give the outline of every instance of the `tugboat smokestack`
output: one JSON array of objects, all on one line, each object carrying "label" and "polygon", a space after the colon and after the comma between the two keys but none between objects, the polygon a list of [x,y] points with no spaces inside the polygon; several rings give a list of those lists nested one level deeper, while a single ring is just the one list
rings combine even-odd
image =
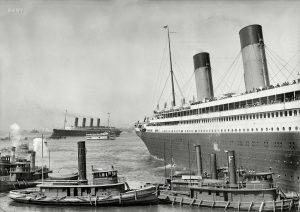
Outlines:
[{"label": "tugboat smokestack", "polygon": [[211,179],[217,179],[217,164],[216,155],[217,154],[214,153],[210,154],[211,164]]},{"label": "tugboat smokestack", "polygon": [[78,120],[79,120],[77,116],[75,119],[75,125],[74,123],[75,127],[78,127]]},{"label": "tugboat smokestack", "polygon": [[237,183],[236,177],[236,173],[235,156],[235,152],[233,151],[228,151],[227,153],[228,161],[228,165],[229,181],[230,185],[236,185]]},{"label": "tugboat smokestack", "polygon": [[82,123],[82,127],[85,127],[86,122],[86,118],[83,118]]},{"label": "tugboat smokestack", "polygon": [[90,127],[93,127],[93,118],[90,118]]},{"label": "tugboat smokestack", "polygon": [[100,118],[98,118],[97,121],[97,127],[100,127]]},{"label": "tugboat smokestack", "polygon": [[212,78],[211,70],[209,53],[203,52],[197,54],[193,56],[196,85],[197,95],[197,100],[200,101],[206,98],[209,99],[214,97]]},{"label": "tugboat smokestack", "polygon": [[239,33],[241,46],[244,70],[244,76],[246,91],[251,91],[254,89],[261,87],[265,87],[270,85],[267,65],[262,29],[261,25],[252,25],[242,28]]},{"label": "tugboat smokestack", "polygon": [[198,176],[202,176],[202,165],[201,150],[201,146],[199,145],[195,145],[196,153],[197,170],[197,174]]},{"label": "tugboat smokestack", "polygon": [[86,173],[86,154],[85,141],[79,141],[78,144],[78,169],[79,173],[78,180],[85,181],[87,180]]},{"label": "tugboat smokestack", "polygon": [[36,152],[35,151],[31,151],[30,156],[30,161],[31,171],[35,171],[35,164]]}]

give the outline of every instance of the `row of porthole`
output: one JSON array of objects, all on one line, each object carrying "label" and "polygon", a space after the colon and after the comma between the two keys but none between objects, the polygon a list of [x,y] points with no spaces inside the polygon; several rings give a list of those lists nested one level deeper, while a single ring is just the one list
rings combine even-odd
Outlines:
[{"label": "row of porthole", "polygon": [[[164,130],[161,132],[168,132],[172,133],[181,132],[188,132],[186,133],[192,132],[190,133],[197,132],[204,132],[202,133],[209,132],[228,132],[251,132],[249,131],[253,132],[254,130],[254,128],[249,129],[249,128],[245,129],[226,129],[216,130],[218,129],[212,130]],[[265,128],[265,131],[274,131],[274,128],[272,127],[270,128]],[[297,131],[299,130],[299,127],[297,126],[296,125],[294,129]],[[286,128],[284,127],[282,127],[281,131],[286,131]],[[292,130],[292,127],[288,127],[287,130],[290,131]],[[280,131],[280,128],[278,127],[275,129],[278,131]],[[264,128],[261,128],[260,130],[262,133],[264,130]],[[256,132],[260,131],[259,130],[260,129],[256,128]],[[147,130],[151,132],[153,131],[151,130]]]},{"label": "row of porthole", "polygon": [[[232,141],[224,141],[227,142],[227,145],[231,145],[232,147],[232,145],[245,146],[250,146],[250,142],[249,141],[245,141],[245,144],[243,141],[239,141],[235,142],[231,140]],[[289,142],[289,149],[291,150],[295,150],[296,146],[295,142]],[[252,147],[262,146],[259,141],[252,141],[251,144]],[[273,148],[282,148],[282,142],[275,142],[273,146]],[[269,143],[268,141],[264,141],[263,146],[268,148],[269,147]]]},{"label": "row of porthole", "polygon": [[[291,174],[290,179],[292,180],[294,178]],[[297,178],[298,182],[300,179],[300,177],[298,175]],[[277,177],[277,178],[281,178],[281,177],[280,173]],[[287,177],[286,173],[285,176],[286,177]]]}]

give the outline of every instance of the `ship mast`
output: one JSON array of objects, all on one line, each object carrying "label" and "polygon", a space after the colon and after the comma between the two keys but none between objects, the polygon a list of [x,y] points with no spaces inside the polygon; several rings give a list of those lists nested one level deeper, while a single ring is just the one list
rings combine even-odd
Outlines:
[{"label": "ship mast", "polygon": [[171,49],[170,42],[170,37],[169,33],[170,34],[168,25],[164,26],[165,29],[167,29],[168,35],[168,40],[169,52],[170,68],[171,77],[172,89],[173,105],[174,106],[176,106],[175,97],[174,82],[174,78],[173,80],[174,75],[172,65]]},{"label": "ship mast", "polygon": [[42,173],[42,185],[44,182],[44,171],[43,158],[43,148],[44,138],[42,133],[42,171],[41,169]]},{"label": "ship mast", "polygon": [[64,128],[65,130],[66,121],[67,109],[65,111],[64,124]]},{"label": "ship mast", "polygon": [[110,113],[108,113],[108,124],[107,125],[109,130],[110,120]]}]

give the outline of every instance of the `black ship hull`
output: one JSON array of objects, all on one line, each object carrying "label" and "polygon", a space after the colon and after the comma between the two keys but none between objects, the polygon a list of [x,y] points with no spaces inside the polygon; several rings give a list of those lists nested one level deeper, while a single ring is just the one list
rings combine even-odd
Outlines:
[{"label": "black ship hull", "polygon": [[97,134],[109,131],[115,133],[116,136],[120,136],[120,134],[122,131],[116,128],[83,128],[79,129],[53,129],[53,132],[51,136],[49,137],[54,138],[73,137],[79,137],[86,136],[86,134]]},{"label": "black ship hull", "polygon": [[[295,192],[300,193],[300,132],[244,133],[169,133],[159,133],[143,132],[137,131],[137,135],[141,138],[147,147],[151,155],[163,159],[165,152],[167,163],[171,163],[171,151],[176,167],[196,170],[195,151],[194,144],[201,144],[203,170],[209,173],[210,167],[210,153],[216,153],[218,167],[227,166],[227,160],[225,150],[235,150],[236,156],[237,167],[242,168],[247,171],[251,170],[258,171],[270,171],[274,172],[274,180],[284,192]],[[190,148],[190,154],[187,152]],[[165,150],[164,149],[165,142]]]}]

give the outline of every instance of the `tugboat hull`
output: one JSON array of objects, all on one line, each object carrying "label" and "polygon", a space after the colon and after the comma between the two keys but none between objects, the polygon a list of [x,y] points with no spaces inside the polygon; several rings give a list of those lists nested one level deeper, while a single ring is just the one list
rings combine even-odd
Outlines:
[{"label": "tugboat hull", "polygon": [[156,188],[153,186],[145,188],[131,191],[123,193],[119,195],[99,196],[64,196],[60,197],[56,196],[45,196],[41,195],[35,190],[15,190],[10,192],[9,195],[10,198],[17,202],[24,203],[36,204],[49,205],[68,205],[85,206],[83,205],[90,206],[118,206],[135,205],[158,204],[158,199],[156,195]]}]

